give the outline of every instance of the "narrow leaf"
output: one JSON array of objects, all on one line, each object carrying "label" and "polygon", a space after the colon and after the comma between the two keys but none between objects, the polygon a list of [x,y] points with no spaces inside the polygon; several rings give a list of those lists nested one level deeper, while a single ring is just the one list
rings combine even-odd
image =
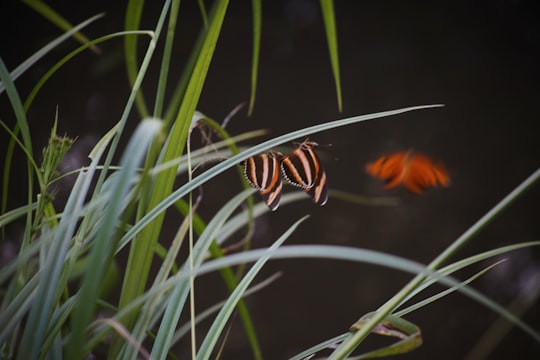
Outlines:
[{"label": "narrow leaf", "polygon": [[248,116],[252,115],[255,103],[256,92],[260,50],[261,40],[262,18],[262,0],[252,0],[252,7],[253,29],[253,49],[252,56],[251,79],[251,89],[249,105],[248,112]]},{"label": "narrow leaf", "polygon": [[[61,29],[67,31],[73,29],[73,25],[69,22],[57,12],[44,2],[40,0],[23,0],[23,2]],[[81,43],[85,43],[89,41],[87,37],[80,32],[73,32],[73,37]],[[101,50],[93,45],[90,47],[93,52],[97,54],[101,54]]]},{"label": "narrow leaf", "polygon": [[334,77],[339,111],[342,112],[342,95],[340,74],[339,65],[338,43],[337,38],[337,32],[334,9],[333,0],[320,0],[326,33],[329,53],[331,62],[332,70]]}]

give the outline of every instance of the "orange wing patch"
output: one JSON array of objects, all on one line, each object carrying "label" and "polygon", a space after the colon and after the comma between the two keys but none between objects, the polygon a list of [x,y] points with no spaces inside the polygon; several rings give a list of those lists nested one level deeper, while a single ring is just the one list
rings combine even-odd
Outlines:
[{"label": "orange wing patch", "polygon": [[427,156],[419,153],[415,153],[411,151],[401,151],[386,156],[382,156],[366,166],[366,171],[371,175],[381,179],[387,181],[385,188],[390,189],[402,185],[410,191],[416,194],[421,194],[427,187],[448,186],[450,182],[449,175],[442,163],[436,162]]}]

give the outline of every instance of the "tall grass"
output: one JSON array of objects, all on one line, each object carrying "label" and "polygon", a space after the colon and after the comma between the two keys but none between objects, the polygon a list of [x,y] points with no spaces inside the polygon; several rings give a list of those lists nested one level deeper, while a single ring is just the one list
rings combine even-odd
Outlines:
[{"label": "tall grass", "polygon": [[[239,177],[245,188],[217,210],[207,225],[197,214],[196,189],[248,158],[294,140],[319,132],[412,111],[437,110],[441,105],[416,106],[336,120],[300,129],[239,150],[237,142],[252,139],[261,133],[255,132],[232,137],[215,122],[196,111],[228,8],[228,0],[215,0],[208,12],[199,2],[205,22],[182,75],[171,94],[165,94],[180,0],[167,0],[153,29],[139,30],[143,3],[131,0],[126,11],[125,31],[87,41],[78,33],[99,20],[99,15],[83,22],[41,49],[10,73],[0,58],[0,95],[7,94],[16,119],[16,126],[13,130],[1,122],[10,139],[3,176],[1,229],[22,218],[26,228],[16,257],[0,271],[0,281],[3,287],[0,314],[0,346],[2,358],[35,359],[53,358],[82,359],[100,349],[106,349],[108,359],[167,358],[178,340],[190,333],[192,358],[207,359],[219,353],[218,344],[234,311],[238,313],[255,359],[263,359],[256,330],[259,324],[254,324],[244,300],[255,277],[268,260],[279,258],[324,258],[371,263],[413,273],[416,277],[377,311],[358,331],[348,332],[316,345],[295,357],[300,359],[340,343],[329,358],[341,359],[350,355],[373,329],[392,314],[402,316],[454,291],[460,291],[502,315],[540,342],[540,334],[496,303],[466,285],[477,276],[461,282],[451,276],[455,271],[495,256],[524,247],[536,246],[540,243],[524,243],[493,250],[441,267],[462,246],[538,180],[540,171],[535,173],[427,266],[403,258],[371,251],[333,246],[283,246],[284,242],[306,219],[300,216],[269,248],[225,254],[220,245],[237,231],[244,230],[249,241],[254,219],[268,212],[267,206],[253,200],[254,191]],[[97,143],[89,155],[92,163],[76,172],[76,180],[63,210],[55,209],[48,190],[58,179],[57,167],[74,140],[57,136],[55,127],[51,130],[50,140],[41,165],[31,140],[27,113],[39,91],[56,71],[83,51],[117,36],[125,37],[126,70],[132,88],[119,121]],[[14,84],[17,78],[68,37],[77,33],[84,44],[66,56],[48,71],[24,100]],[[219,271],[231,293],[209,312],[197,313],[193,304],[198,296],[193,279],[211,271]],[[27,204],[15,209],[6,209],[13,154],[16,148],[23,151],[27,160]],[[336,23],[332,1],[321,1],[339,107],[341,100]],[[210,124],[222,137],[210,149],[190,150],[190,133],[200,123]],[[254,105],[262,12],[260,1],[253,1],[254,45],[250,112]],[[107,287],[116,272],[116,260],[121,249],[130,248],[118,303],[111,303]],[[183,218],[168,249],[162,248],[163,220],[167,211],[176,211]],[[159,81],[151,107],[140,89],[151,62],[159,64]],[[447,291],[397,312],[405,301],[436,282],[448,285]],[[123,134],[129,116],[136,108],[142,119],[132,135]],[[195,331],[197,322],[216,314],[209,331],[199,340]],[[210,161],[217,151],[225,158],[193,178],[193,169]],[[160,260],[157,275],[150,279],[150,267],[157,255]],[[164,39],[164,50],[158,60],[155,52],[158,39]],[[190,254],[178,260],[181,247],[187,242]],[[180,173],[189,179],[175,189],[174,184]],[[298,200],[300,195],[283,196],[282,204]],[[189,314],[189,325],[179,325],[181,314]],[[130,138],[124,151],[119,148],[120,137]],[[144,56],[138,60],[139,47],[146,38]],[[48,18],[55,22],[54,10],[46,8]],[[105,308],[111,315],[104,319],[97,316]],[[234,266],[255,263],[246,271]],[[113,159],[121,153],[120,162],[113,166]],[[413,350],[403,346],[396,351]]]}]

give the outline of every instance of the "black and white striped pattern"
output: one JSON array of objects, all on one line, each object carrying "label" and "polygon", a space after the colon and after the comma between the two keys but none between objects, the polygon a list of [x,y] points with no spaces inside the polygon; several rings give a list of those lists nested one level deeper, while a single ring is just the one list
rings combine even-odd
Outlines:
[{"label": "black and white striped pattern", "polygon": [[248,158],[244,163],[244,174],[246,179],[251,185],[257,189],[270,209],[274,212],[278,207],[281,196],[282,184],[281,174],[279,164],[280,158],[280,154],[275,152],[271,152],[258,155]]},{"label": "black and white striped pattern", "polygon": [[287,155],[283,156],[279,153],[275,152],[271,152],[258,155],[251,157],[244,161],[244,174],[246,179],[253,187],[257,189],[270,209],[274,211],[278,208],[281,197],[282,185],[282,174],[284,179],[292,185],[300,188],[309,194],[314,202],[321,206],[326,204],[328,197],[326,174],[314,150],[318,144],[307,139],[299,144],[297,148]]},{"label": "black and white striped pattern", "polygon": [[326,174],[313,148],[318,144],[307,139],[301,143],[297,148],[287,155],[281,158],[281,169],[284,177],[290,184],[301,188],[308,193],[316,204],[322,206],[327,203],[328,198]]}]

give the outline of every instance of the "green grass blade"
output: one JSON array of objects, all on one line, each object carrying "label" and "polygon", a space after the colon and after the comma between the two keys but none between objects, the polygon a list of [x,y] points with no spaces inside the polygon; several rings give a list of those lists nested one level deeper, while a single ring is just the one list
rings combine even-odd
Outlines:
[{"label": "green grass blade", "polygon": [[11,210],[0,215],[0,228],[3,228],[8,224],[27,214],[29,212],[35,211],[37,208],[37,203],[33,202],[35,203],[33,203],[29,205],[24,205],[15,209]]},{"label": "green grass blade", "polygon": [[132,186],[132,180],[138,170],[138,166],[146,154],[147,149],[161,128],[161,122],[154,119],[147,119],[140,124],[128,145],[121,161],[121,169],[115,179],[112,190],[110,202],[105,210],[102,222],[98,233],[91,249],[88,268],[93,270],[84,274],[79,296],[79,303],[72,317],[72,332],[66,350],[66,358],[71,359],[81,359],[86,355],[82,352],[86,330],[94,312],[99,291],[106,270],[114,252],[114,234],[116,230],[117,222],[121,217],[124,210],[121,205]]},{"label": "green grass blade", "polygon": [[[196,319],[195,325],[199,324],[199,323],[208,318],[212,315],[218,312],[225,305],[226,299],[212,306],[197,314]],[[254,293],[255,293],[264,288],[281,276],[280,272],[273,275],[267,279],[261,282],[246,290],[243,295],[244,299]],[[175,333],[172,340],[172,345],[176,344],[180,339],[190,332],[193,325],[191,322],[187,322],[187,323],[180,327],[178,329]]]},{"label": "green grass blade", "polygon": [[68,250],[73,240],[75,229],[80,218],[83,214],[83,206],[95,172],[102,155],[111,137],[106,135],[94,148],[91,153],[92,161],[86,172],[79,173],[65,206],[64,213],[54,232],[43,232],[38,242],[49,244],[49,241],[45,241],[44,237],[50,235],[52,239],[46,253],[42,252],[42,266],[40,270],[41,280],[38,286],[36,297],[37,301],[33,302],[22,335],[21,343],[19,345],[19,359],[36,358],[41,351],[51,315],[60,295],[58,290],[64,289],[65,285],[61,280],[67,281],[68,277],[62,275],[62,268],[65,262]]},{"label": "green grass blade", "polygon": [[[351,358],[351,360],[356,360],[378,358],[401,354],[413,351],[422,345],[423,340],[420,328],[415,324],[395,315],[389,315],[371,331],[374,333],[385,336],[389,336],[397,338],[396,342],[392,344]],[[376,312],[371,312],[363,316],[351,326],[350,331],[353,332],[361,328]]]},{"label": "green grass blade", "polygon": [[[216,239],[216,244],[221,245],[235,233],[246,226],[250,220],[250,219],[246,213],[239,213],[230,219],[225,225]],[[280,203],[280,207],[302,199],[308,200],[308,198],[305,194],[298,192],[292,192],[290,193],[283,194]],[[262,215],[267,213],[270,211],[267,205],[261,200],[253,206],[253,218],[257,218]]]},{"label": "green grass blade", "polygon": [[9,305],[4,308],[0,314],[0,344],[5,344],[7,338],[12,335],[14,331],[22,322],[33,302],[35,298],[36,289],[38,285],[40,277],[39,275],[34,275],[25,285],[15,297],[10,301]]},{"label": "green grass blade", "polygon": [[30,106],[38,93],[44,85],[54,73],[59,70],[62,66],[72,59],[77,55],[81,53],[86,49],[96,44],[113,39],[117,37],[124,36],[130,37],[130,35],[148,35],[152,38],[152,32],[148,31],[125,31],[107,35],[94,40],[90,41],[76,49],[71,52],[51,67],[40,79],[33,88],[29,94],[25,102],[25,109],[29,109]]},{"label": "green grass blade", "polygon": [[[238,315],[245,330],[247,339],[253,351],[254,358],[259,359],[261,352],[258,339],[255,330],[249,311],[244,301],[241,298],[237,305]],[[198,121],[207,125],[217,133],[219,137],[225,140],[230,150],[231,154],[235,155],[239,153],[239,149],[234,142],[230,141],[232,138],[225,129],[213,120],[202,115]],[[238,279],[243,270],[241,265],[235,273],[229,268],[220,269],[220,273],[228,289],[232,292],[237,287]],[[250,241],[250,237],[252,233],[253,225],[253,195],[247,199],[247,211],[248,219],[246,233],[243,239],[245,249],[249,248]],[[210,253],[215,258],[223,256],[223,252],[214,240],[210,246]],[[245,189],[250,189],[251,187],[244,178],[242,166],[238,166],[238,175]],[[187,214],[188,209],[182,213]],[[195,216],[194,220],[198,219]]]},{"label": "green grass blade", "polygon": [[[371,250],[340,246],[318,245],[296,245],[292,246],[285,246],[272,251],[271,259],[298,258],[322,258],[358,262],[363,262],[387,267],[434,278],[440,283],[450,287],[458,287],[460,292],[504,317],[513,323],[534,339],[540,342],[540,333],[520,320],[501,306],[479,292],[467,286],[460,288],[460,282],[452,277],[442,275],[419,263],[397,256]],[[200,275],[227,266],[253,261],[268,254],[268,249],[257,249],[209,261],[203,264],[196,272]],[[383,320],[379,319],[376,324]]]},{"label": "green grass blade", "polygon": [[60,283],[61,273],[68,249],[72,240],[74,232],[86,194],[90,185],[91,176],[81,173],[76,181],[71,195],[66,205],[66,211],[55,231],[53,241],[49,251],[44,256],[43,265],[41,271],[41,281],[38,288],[36,297],[37,301],[33,302],[24,331],[20,347],[19,359],[37,358],[38,354],[41,353],[43,342],[47,334],[45,332],[48,325],[50,317],[57,302],[57,290],[62,289],[64,285]]},{"label": "green grass blade", "polygon": [[[146,302],[140,311],[132,333],[133,338],[139,343],[143,343],[144,338],[147,334],[147,330],[154,327],[153,320],[161,315],[161,307],[163,302],[163,298],[168,295],[165,293],[158,293]],[[174,264],[183,241],[191,225],[189,217],[185,217],[176,234],[169,248],[151,287],[152,288],[156,287],[165,282]],[[127,359],[136,357],[139,349],[132,347],[126,347],[125,352],[121,355]]]},{"label": "green grass blade", "polygon": [[[210,17],[210,23],[200,55],[187,88],[186,93],[170,135],[163,161],[169,161],[179,156],[183,151],[193,115],[195,111],[216,45],[228,4],[228,0],[221,0],[214,3],[214,7]],[[121,309],[141,294],[144,290],[153,256],[153,251],[161,230],[164,215],[161,211],[156,218],[142,231],[138,240],[131,247],[119,305]],[[161,173],[157,176],[148,206],[152,209],[170,194],[176,175],[175,168]],[[131,324],[131,319],[128,319],[128,328]]]},{"label": "green grass blade", "polygon": [[42,235],[40,244],[35,242],[28,246],[17,254],[17,258],[0,269],[0,283],[3,283],[14,277],[14,275],[18,269],[23,267],[31,258],[36,256],[41,249],[41,248],[46,242]]},{"label": "green grass blade", "polygon": [[14,150],[16,144],[23,151],[29,164],[28,164],[34,171],[38,178],[38,182],[42,183],[41,178],[41,174],[38,166],[31,152],[31,149],[26,148],[26,147],[21,141],[18,137],[19,128],[17,124],[15,127],[15,131],[12,131],[4,122],[0,120],[0,126],[10,135],[10,140],[8,144],[8,148],[6,152],[3,178],[2,201],[0,213],[4,213],[6,211],[9,188],[11,162],[13,155]]},{"label": "green grass blade", "polygon": [[310,359],[314,356],[312,355],[325,350],[326,350],[342,342],[346,338],[351,334],[348,332],[334,337],[318,344],[313,346],[290,358],[289,360],[303,360]]},{"label": "green grass blade", "polygon": [[205,28],[208,28],[208,18],[206,8],[203,0],[198,0],[199,9],[203,20],[203,24]]},{"label": "green grass blade", "polygon": [[[220,336],[237,304],[255,277],[270,258],[269,254],[268,256],[263,256],[257,260],[253,266],[246,274],[237,287],[228,298],[225,304],[217,316],[207,333],[203,341],[197,354],[197,359],[205,360],[209,359]],[[298,227],[309,216],[305,216],[293,224],[268,250],[270,252],[281,246]],[[262,354],[257,354],[257,358],[262,358]]]},{"label": "green grass blade", "polygon": [[[429,264],[428,268],[432,271],[436,269],[449,258],[455,254],[461,247],[469,241],[490,222],[520,196],[537,182],[540,178],[540,169],[538,169],[504,198],[481,218]],[[378,314],[371,319],[365,328],[361,329],[345,341],[331,354],[330,359],[341,359],[349,355],[367,336],[372,328],[386,316],[390,314],[403,300],[423,282],[425,278],[425,274],[419,274],[412,280],[399,292],[378,309]],[[534,331],[524,324],[513,315],[509,313],[503,308],[492,302],[490,299],[485,298],[482,302],[485,306],[489,307],[513,322],[536,339],[540,340],[540,336],[536,336]]]},{"label": "green grass blade", "polygon": [[[170,298],[156,337],[152,351],[152,357],[155,359],[163,359],[167,356],[175,330],[189,292],[189,282],[185,282],[175,288],[170,295]],[[225,222],[231,215],[253,191],[251,189],[244,191],[233,198],[224,206],[220,210],[212,219],[198,240],[190,254],[194,267],[199,266],[202,262],[207,254],[208,248]],[[179,274],[190,273],[190,264],[186,262]]]},{"label": "green grass blade", "polygon": [[206,182],[248,158],[257,154],[268,151],[284,143],[319,132],[364,121],[400,114],[411,111],[442,106],[440,105],[425,105],[412,107],[347,118],[305,128],[271,139],[250,148],[237,155],[233,156],[214,166],[189,182],[183,185],[157,204],[140,219],[124,236],[121,242],[126,241],[132,238],[148,225],[151,221],[159,216],[166,209],[175,203],[175,202]]},{"label": "green grass blade", "polygon": [[[48,330],[47,331],[48,336],[44,341],[44,347],[47,348],[52,346],[55,339],[57,339],[59,334],[62,334],[62,328],[66,323],[74,308],[78,300],[78,296],[72,296],[65,301],[55,310],[53,315],[51,318]],[[51,356],[52,359],[56,359],[59,357],[54,357],[54,355]]]},{"label": "green grass blade", "polygon": [[[540,245],[540,242],[527,242],[523,243],[515,244],[483,252],[464,259],[460,260],[441,268],[438,272],[444,275],[448,275],[471,265],[496,256],[516,250]],[[435,282],[433,279],[426,279],[416,289],[403,299],[399,306],[400,306],[425,289]]]},{"label": "green grass blade", "polygon": [[[0,77],[1,85],[5,87],[11,106],[17,120],[17,124],[20,129],[25,151],[28,154],[33,154],[31,137],[28,123],[23,105],[15,87],[13,80],[2,59],[0,57]],[[32,174],[27,174],[32,178]]]},{"label": "green grass blade", "polygon": [[253,49],[252,56],[251,79],[251,89],[249,105],[248,112],[248,116],[252,115],[255,103],[257,83],[258,69],[259,65],[260,47],[261,42],[262,22],[262,0],[252,0],[252,7],[253,29]]},{"label": "green grass blade", "polygon": [[[32,204],[33,202],[35,175],[40,179],[40,174],[31,164],[35,164],[32,146],[32,140],[25,111],[18,93],[12,78],[7,69],[1,57],[0,58],[0,80],[5,87],[11,107],[16,117],[16,123],[21,133],[24,151],[27,155],[26,159],[27,181],[27,204]],[[32,212],[28,211],[26,215],[22,244],[19,248],[24,249],[31,243],[32,233]],[[8,152],[4,176],[4,180],[8,176],[12,153]],[[3,188],[4,193],[7,194],[8,190],[8,182],[5,182]],[[24,277],[19,271],[20,278],[23,282]],[[9,142],[15,144],[14,136]],[[4,199],[2,207],[5,207],[6,201]]]},{"label": "green grass blade", "polygon": [[[71,30],[52,41],[43,47],[14,69],[11,73],[11,81],[14,81],[28,69],[44,56],[61,43],[72,35],[77,31],[83,28],[102,16],[101,14],[93,17],[83,22]],[[4,180],[2,190],[2,201],[0,209],[0,212],[5,212],[7,204],[7,194],[9,190],[9,182],[5,180],[9,174],[15,143],[12,137],[6,150],[4,168]],[[0,94],[4,91],[6,85],[4,81],[0,81]],[[20,129],[20,125],[18,122],[13,133],[18,134]],[[31,148],[25,150],[31,153]],[[27,109],[26,105],[24,108]]]},{"label": "green grass blade", "polygon": [[[138,39],[134,38],[126,38],[124,44],[124,50],[126,62],[126,67],[128,78],[132,87],[135,87],[137,77],[139,76],[139,67],[137,54],[138,52]],[[144,5],[144,0],[130,0],[126,9],[125,26],[125,30],[129,31],[132,30],[138,30]],[[142,118],[148,117],[149,114],[142,90],[139,90],[136,95],[136,105]],[[171,2],[167,2],[166,7]]]},{"label": "green grass blade", "polygon": [[116,132],[103,165],[103,170],[98,179],[96,185],[96,189],[95,193],[99,193],[101,187],[114,157],[123,131],[133,107],[135,100],[147,71],[155,50],[157,39],[159,39],[168,11],[170,0],[166,0],[163,7],[155,29],[152,36],[138,73],[133,85],[128,99],[123,111],[120,119],[117,124],[113,127]]},{"label": "green grass blade", "polygon": [[[49,6],[40,0],[22,0],[22,2],[26,4],[40,14],[45,18],[58,27],[63,30],[68,31],[73,29],[73,25],[71,24],[57,12]],[[78,31],[75,31],[72,36],[81,43],[89,42],[89,39],[85,35]],[[92,51],[97,54],[101,54],[101,50],[97,47],[91,46]]]},{"label": "green grass blade", "polygon": [[[72,36],[76,32],[87,26],[96,20],[104,16],[104,14],[98,14],[82,22],[78,25],[69,31],[63,34],[40,49],[35,53],[18,66],[11,72],[11,76],[14,81],[34,64],[51,51],[61,43]],[[2,83],[0,83],[0,95],[5,89],[5,85]]]},{"label": "green grass blade", "polygon": [[437,268],[460,249],[464,245],[508,207],[537,182],[540,178],[540,167],[512,191],[495,206],[484,215],[472,226],[454,242],[430,264],[430,267]]},{"label": "green grass blade", "polygon": [[[415,274],[423,274],[435,278],[443,284],[449,286],[459,286],[460,282],[450,277],[444,276],[429,269],[425,266],[416,262],[396,256],[371,250],[340,246],[320,245],[288,245],[279,248],[271,252],[271,260],[283,259],[318,258],[367,263],[383,266]],[[229,266],[233,266],[244,263],[257,261],[261,257],[269,255],[268,249],[263,248],[230,255],[203,263],[200,267],[195,269],[197,277]],[[190,272],[180,272],[159,286],[151,289],[145,294],[138,298],[131,304],[117,313],[116,318],[121,318],[138,307],[157,293],[166,291],[179,284],[186,282],[189,277],[194,275]],[[489,307],[499,313],[500,309],[504,314],[504,309],[492,302],[483,295],[468,287],[463,287],[459,291],[470,297],[483,303],[486,299],[490,303]],[[540,333],[523,323],[518,326],[534,338],[540,340]],[[330,340],[325,343],[336,343],[335,339],[349,338],[351,334],[347,333]],[[503,315],[514,322],[520,321],[510,314]],[[103,336],[103,330],[96,336]],[[299,359],[298,355],[294,359]]]},{"label": "green grass blade", "polygon": [[163,106],[165,99],[165,93],[167,86],[167,80],[169,76],[169,71],[172,52],[174,43],[175,33],[180,3],[180,0],[172,0],[171,9],[169,17],[169,22],[165,42],[165,47],[163,52],[159,77],[157,88],[156,98],[154,108],[153,117],[162,118]]},{"label": "green grass blade", "polygon": [[338,45],[337,36],[337,32],[334,9],[333,0],[320,0],[320,1],[327,39],[328,47],[335,84],[339,111],[342,112],[342,95],[340,74]]},{"label": "green grass blade", "polygon": [[[514,324],[510,323],[504,317],[498,317],[479,338],[473,346],[464,357],[464,359],[489,359],[491,353],[495,350],[505,337],[512,329]],[[540,283],[537,276],[537,281],[518,292],[511,302],[507,306],[508,311],[520,317],[527,313],[531,307],[536,306],[540,293]]]},{"label": "green grass blade", "polygon": [[483,269],[467,279],[460,283],[459,287],[455,286],[449,288],[414,304],[392,314],[399,316],[403,316],[411,312],[421,308],[434,302],[456,291],[461,287],[469,284],[496,266],[505,261],[501,260]]}]

